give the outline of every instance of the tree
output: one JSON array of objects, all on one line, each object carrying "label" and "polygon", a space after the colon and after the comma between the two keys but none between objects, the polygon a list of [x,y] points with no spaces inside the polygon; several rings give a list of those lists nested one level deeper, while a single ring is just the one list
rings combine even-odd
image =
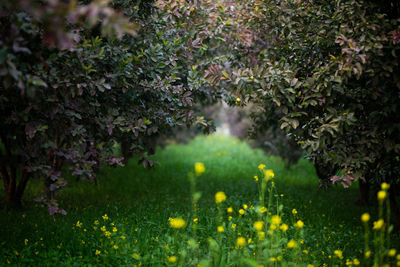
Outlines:
[{"label": "tree", "polygon": [[[175,23],[171,28],[167,21],[168,12],[159,9],[149,10],[150,16],[139,15],[143,3],[119,3],[131,20],[107,6],[108,1],[98,1],[85,5],[66,4],[56,1],[41,3],[26,1],[17,2],[4,4],[1,19],[1,40],[0,59],[1,95],[0,99],[1,127],[0,133],[1,141],[0,170],[6,193],[6,202],[10,205],[21,205],[21,199],[27,182],[34,176],[43,179],[46,187],[44,196],[38,199],[48,207],[50,214],[64,213],[55,200],[55,195],[67,183],[62,177],[63,167],[69,167],[73,174],[93,179],[97,169],[106,164],[113,165],[122,164],[122,158],[115,157],[113,149],[115,142],[125,139],[130,151],[140,155],[144,165],[152,165],[145,155],[153,150],[155,137],[178,125],[198,122],[208,128],[207,122],[197,117],[192,108],[193,98],[209,93],[200,86],[189,86],[188,80],[197,81],[195,70],[183,55],[189,55],[195,48],[187,46],[185,42],[193,36],[185,36],[182,25]],[[124,33],[131,34],[121,39]],[[142,26],[139,32],[137,24]]]},{"label": "tree", "polygon": [[330,181],[341,182],[346,188],[353,181],[360,179],[375,183],[385,181],[391,184],[391,202],[395,212],[399,215],[394,198],[397,194],[396,185],[399,181],[400,128],[399,111],[400,90],[399,75],[399,41],[398,34],[399,22],[381,13],[377,13],[378,8],[371,2],[353,1],[322,1],[256,1],[254,9],[259,10],[250,26],[256,36],[269,44],[257,53],[257,65],[242,69],[237,76],[237,85],[243,83],[241,91],[243,97],[255,102],[262,111],[254,117],[261,117],[268,113],[272,119],[279,118],[281,128],[287,131],[307,152],[309,156],[328,166],[341,170],[340,175],[334,175]]}]

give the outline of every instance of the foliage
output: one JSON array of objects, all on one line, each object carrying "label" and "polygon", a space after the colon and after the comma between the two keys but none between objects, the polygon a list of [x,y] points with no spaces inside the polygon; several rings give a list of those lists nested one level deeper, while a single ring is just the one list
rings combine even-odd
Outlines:
[{"label": "foliage", "polygon": [[63,161],[67,160],[71,162],[76,174],[85,174],[91,178],[93,168],[99,167],[105,162],[117,164],[119,160],[103,154],[106,149],[104,145],[105,133],[95,132],[107,117],[111,117],[112,107],[105,109],[99,103],[104,96],[101,92],[109,91],[110,85],[105,76],[105,72],[98,72],[92,67],[102,59],[104,52],[99,46],[101,39],[94,38],[80,42],[85,38],[87,26],[91,26],[102,18],[101,29],[110,34],[110,27],[118,35],[125,33],[136,34],[135,25],[106,5],[107,1],[97,2],[87,5],[77,5],[72,1],[69,6],[62,2],[54,1],[41,4],[29,1],[16,1],[12,3],[2,3],[1,25],[1,75],[1,96],[0,100],[1,118],[1,139],[2,147],[0,164],[1,176],[7,193],[6,202],[11,205],[20,205],[21,198],[29,178],[36,174],[44,179],[47,189],[48,205],[50,214],[65,213],[53,200],[55,193],[67,183],[60,177]]},{"label": "foliage", "polygon": [[[169,131],[177,125],[199,123],[207,130],[211,126],[208,122],[196,116],[192,107],[193,100],[205,96],[211,101],[215,94],[204,89],[198,76],[191,53],[199,53],[198,41],[191,43],[194,33],[188,34],[183,23],[175,19],[183,17],[177,13],[172,16],[169,12],[135,2],[113,4],[125,10],[133,22],[128,24],[128,19],[107,6],[108,1],[96,1],[87,5],[66,4],[57,1],[49,2],[45,5],[38,5],[34,2],[19,1],[6,5],[1,18],[1,94],[0,103],[2,128],[1,174],[7,194],[7,203],[19,205],[23,191],[30,177],[36,176],[44,180],[46,187],[45,195],[39,200],[48,205],[50,214],[65,213],[54,200],[54,196],[66,182],[61,176],[62,167],[67,165],[73,169],[72,174],[94,179],[95,173],[106,163],[111,165],[120,164],[122,159],[114,157],[115,142],[122,142],[126,149],[141,156],[140,160],[146,166],[151,166],[152,162],[146,159],[147,152],[153,152],[158,135]],[[123,33],[136,34],[136,38],[129,36],[119,39],[109,34],[116,33],[116,37],[121,37]],[[101,28],[96,24],[100,18],[102,23]],[[139,33],[136,25],[142,26]],[[105,36],[99,37],[100,30]]]},{"label": "foliage", "polygon": [[[384,14],[376,13],[371,2],[350,1],[270,1],[254,3],[255,19],[248,24],[253,30],[255,34],[267,42],[264,47],[254,46],[253,51],[258,48],[257,63],[249,68],[242,67],[236,80],[243,96],[258,105],[260,112],[254,114],[258,125],[264,125],[279,118],[280,127],[290,133],[292,137],[308,151],[308,155],[330,165],[345,171],[341,178],[347,186],[352,181],[361,177],[372,176],[375,180],[380,175],[394,169],[398,164],[399,146],[399,123],[397,114],[399,107],[398,45],[397,32],[399,25],[397,20],[389,19]],[[397,180],[397,174],[386,178],[390,182]]]},{"label": "foliage", "polygon": [[[263,149],[267,153],[281,157],[286,163],[287,168],[297,163],[297,162],[304,154],[301,148],[292,138],[279,128],[279,124],[277,119],[276,123],[262,124],[262,127],[256,123],[257,127],[254,127],[255,123],[253,119],[250,116],[258,113],[257,106],[250,103],[247,103],[245,107],[238,107],[236,106],[230,107],[224,112],[231,134],[238,137],[243,140],[249,140],[254,147]],[[257,118],[259,123],[261,118]]]}]

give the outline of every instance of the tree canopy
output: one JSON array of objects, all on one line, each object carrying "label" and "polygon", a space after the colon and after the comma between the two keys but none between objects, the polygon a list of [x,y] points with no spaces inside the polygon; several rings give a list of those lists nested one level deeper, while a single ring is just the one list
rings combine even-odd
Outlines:
[{"label": "tree canopy", "polygon": [[294,141],[306,150],[307,156],[332,168],[326,182],[340,182],[345,186],[358,179],[398,184],[400,143],[400,83],[398,54],[400,46],[398,2],[359,1],[353,0],[221,1],[217,2],[201,0],[194,1],[160,0],[155,2],[129,1],[70,1],[19,1],[2,4],[0,15],[0,89],[1,139],[0,170],[9,203],[19,203],[27,181],[34,176],[44,178],[46,191],[40,200],[48,206],[51,214],[65,213],[54,200],[55,193],[67,183],[62,177],[62,167],[70,167],[73,175],[81,175],[93,179],[97,170],[105,164],[114,165],[123,164],[122,159],[115,154],[115,143],[121,143],[125,152],[137,154],[145,166],[153,165],[146,156],[154,151],[157,140],[179,125],[199,125],[209,132],[213,124],[199,114],[195,104],[207,105],[222,99],[230,105],[243,106],[252,105],[253,132],[262,134],[271,127],[280,128]]}]

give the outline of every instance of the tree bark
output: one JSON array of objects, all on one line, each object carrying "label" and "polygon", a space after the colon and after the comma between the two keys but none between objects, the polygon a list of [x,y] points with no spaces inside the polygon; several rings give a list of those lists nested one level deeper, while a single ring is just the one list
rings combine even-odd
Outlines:
[{"label": "tree bark", "polygon": [[356,203],[359,205],[369,205],[370,187],[369,179],[365,178],[367,179],[364,181],[360,179],[359,180],[359,185],[360,197],[358,201]]}]

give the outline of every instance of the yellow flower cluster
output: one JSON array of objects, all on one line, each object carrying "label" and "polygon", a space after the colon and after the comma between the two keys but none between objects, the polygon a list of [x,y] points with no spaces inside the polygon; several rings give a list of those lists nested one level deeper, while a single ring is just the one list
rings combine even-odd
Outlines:
[{"label": "yellow flower cluster", "polygon": [[269,169],[267,170],[265,170],[264,173],[264,177],[266,181],[272,180],[273,179],[275,175],[273,171],[274,170]]},{"label": "yellow flower cluster", "polygon": [[254,222],[254,226],[253,224],[254,228],[258,231],[261,231],[263,229],[264,225],[265,224],[261,221],[258,221]]},{"label": "yellow flower cluster", "polygon": [[170,218],[169,221],[171,227],[177,229],[183,228],[186,227],[186,222],[181,218]]},{"label": "yellow flower cluster", "polygon": [[382,230],[384,225],[384,221],[383,219],[379,219],[379,220],[374,222],[373,225],[373,230]]},{"label": "yellow flower cluster", "polygon": [[266,166],[266,165],[263,164],[259,164],[258,167],[259,170],[262,171],[263,171]]},{"label": "yellow flower cluster", "polygon": [[297,244],[294,240],[290,240],[287,244],[287,247],[290,248],[294,248],[298,245]]},{"label": "yellow flower cluster", "polygon": [[238,237],[236,241],[237,245],[240,246],[245,246],[246,244],[247,243],[245,238],[243,237]]},{"label": "yellow flower cluster", "polygon": [[367,223],[370,219],[370,215],[367,213],[363,213],[365,214],[362,214],[361,218],[362,222]]},{"label": "yellow flower cluster", "polygon": [[206,169],[205,168],[204,164],[200,162],[196,162],[194,166],[195,173],[198,177],[199,176],[204,173]]},{"label": "yellow flower cluster", "polygon": [[218,204],[224,202],[226,199],[227,198],[224,192],[220,191],[216,193],[215,196],[215,202]]},{"label": "yellow flower cluster", "polygon": [[177,261],[177,257],[175,256],[169,256],[167,257],[169,262],[172,263],[176,263]]},{"label": "yellow flower cluster", "polygon": [[339,259],[343,259],[343,252],[340,250],[334,250],[334,255],[336,255]]},{"label": "yellow flower cluster", "polygon": [[286,232],[288,229],[288,225],[287,224],[283,224],[280,226],[280,230],[284,232]]},{"label": "yellow flower cluster", "polygon": [[381,192],[380,190],[377,194],[377,197],[379,201],[383,201],[387,196],[387,195],[386,191],[381,190]]},{"label": "yellow flower cluster", "polygon": [[295,225],[297,228],[302,229],[304,227],[304,223],[300,220],[298,220]]},{"label": "yellow flower cluster", "polygon": [[278,215],[273,215],[271,219],[271,224],[277,226],[279,226],[280,225],[282,220],[280,216]]}]

